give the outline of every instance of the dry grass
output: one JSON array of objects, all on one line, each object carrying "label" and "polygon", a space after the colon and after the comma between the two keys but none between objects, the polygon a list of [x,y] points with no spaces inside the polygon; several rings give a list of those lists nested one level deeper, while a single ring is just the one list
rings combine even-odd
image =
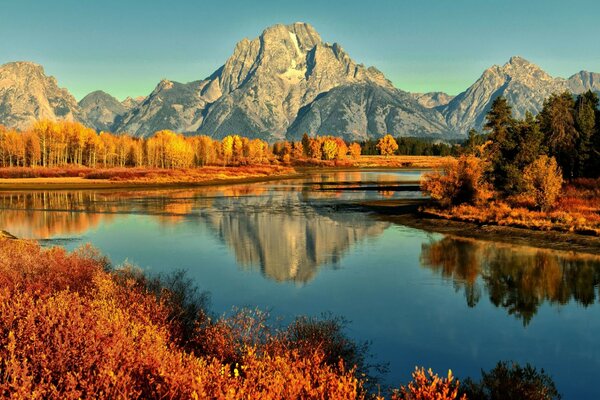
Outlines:
[{"label": "dry grass", "polygon": [[51,184],[58,185],[63,184],[74,185],[78,183],[85,184],[106,182],[107,183],[158,184],[201,183],[222,181],[226,180],[241,181],[252,179],[287,175],[295,173],[294,168],[276,165],[256,165],[254,166],[246,166],[222,167],[214,166],[180,169],[140,168],[118,168],[96,169],[81,167],[49,168],[38,167],[30,168],[0,168],[0,184],[7,186],[17,186],[23,184]]},{"label": "dry grass", "polygon": [[446,164],[452,157],[426,156],[412,156],[403,155],[399,156],[391,156],[387,157],[381,156],[362,156],[356,160],[351,160],[354,167],[374,167],[397,168],[439,168]]}]

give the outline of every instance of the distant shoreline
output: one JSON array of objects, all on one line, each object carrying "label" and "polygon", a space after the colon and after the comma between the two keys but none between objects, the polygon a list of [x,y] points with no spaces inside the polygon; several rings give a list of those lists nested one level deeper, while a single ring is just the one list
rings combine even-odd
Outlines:
[{"label": "distant shoreline", "polygon": [[0,179],[0,192],[15,191],[73,190],[120,189],[169,189],[214,186],[237,184],[255,183],[287,179],[292,179],[300,177],[304,175],[300,173],[289,173],[291,174],[223,179],[212,179],[203,181],[175,182],[131,181],[117,181],[106,179],[64,178],[29,178],[7,179]]},{"label": "distant shoreline", "polygon": [[[333,165],[305,165],[284,167],[290,171],[280,171],[274,170],[274,174],[266,174],[262,173],[255,176],[249,176],[225,178],[205,179],[200,180],[175,178],[171,181],[166,181],[159,179],[130,179],[122,180],[105,178],[99,179],[74,176],[70,177],[52,177],[0,178],[0,192],[31,190],[41,191],[46,190],[74,190],[137,189],[161,189],[198,187],[255,183],[291,179],[298,179],[315,172],[319,173],[353,171],[413,171],[433,169],[439,161],[429,162],[420,162],[412,165],[404,158],[403,162],[410,164],[405,166],[391,165],[373,165],[368,162],[372,160],[370,156],[365,164],[331,166]],[[203,171],[199,168],[190,170],[190,172]],[[235,172],[234,167],[223,167],[224,171],[230,168]]]}]

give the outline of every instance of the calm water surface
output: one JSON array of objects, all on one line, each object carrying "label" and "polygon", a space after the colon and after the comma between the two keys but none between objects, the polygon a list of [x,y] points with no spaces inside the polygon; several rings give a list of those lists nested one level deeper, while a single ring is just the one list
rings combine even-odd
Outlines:
[{"label": "calm water surface", "polygon": [[457,376],[479,376],[480,368],[491,369],[499,359],[529,362],[551,373],[565,399],[600,399],[600,388],[596,381],[600,374],[600,308],[598,302],[600,276],[600,258],[596,257],[452,237],[389,223],[375,215],[354,211],[346,205],[368,199],[420,197],[419,193],[394,188],[419,178],[419,171],[318,173],[306,179],[211,188],[152,191],[69,191],[0,193],[0,227],[20,237],[43,239],[72,249],[88,241],[108,255],[116,265],[128,261],[154,273],[184,269],[201,290],[210,292],[212,310],[221,314],[236,306],[252,306],[270,310],[272,316],[288,320],[299,314],[316,316],[327,311],[351,320],[347,333],[358,340],[372,340],[372,351],[378,361],[389,362],[390,372],[385,376],[386,383],[397,385],[408,380],[415,364],[430,367],[443,374],[450,367]]}]

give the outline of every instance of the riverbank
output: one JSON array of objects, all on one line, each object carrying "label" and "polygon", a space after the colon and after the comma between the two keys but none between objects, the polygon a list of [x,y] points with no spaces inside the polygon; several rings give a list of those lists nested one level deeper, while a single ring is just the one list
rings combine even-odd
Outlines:
[{"label": "riverbank", "polygon": [[572,252],[579,252],[600,255],[600,237],[585,235],[569,232],[535,230],[526,228],[454,220],[440,217],[430,213],[419,211],[428,204],[427,200],[384,200],[360,203],[359,207],[367,211],[373,212],[382,220],[427,231],[489,241],[498,241],[513,244],[544,248]]},{"label": "riverbank", "polygon": [[261,165],[259,166],[225,167],[211,167],[183,169],[157,169],[135,168],[97,169],[82,169],[66,170],[48,169],[44,171],[37,168],[33,177],[0,178],[0,191],[23,190],[52,190],[75,189],[118,189],[190,187],[260,182],[279,179],[287,179],[302,176],[293,167],[273,165]]}]

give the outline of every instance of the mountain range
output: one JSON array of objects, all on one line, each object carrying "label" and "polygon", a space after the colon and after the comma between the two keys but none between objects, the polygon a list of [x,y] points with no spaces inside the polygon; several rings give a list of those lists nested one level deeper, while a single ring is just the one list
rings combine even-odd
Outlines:
[{"label": "mountain range", "polygon": [[463,135],[471,128],[481,129],[492,101],[499,96],[507,97],[517,118],[529,111],[537,114],[550,94],[567,90],[577,94],[590,90],[600,92],[600,74],[582,71],[566,79],[549,75],[536,65],[520,57],[512,57],[505,65],[488,67],[474,84],[455,97],[442,92],[422,93],[409,93],[396,88],[379,70],[356,63],[339,44],[324,42],[311,24],[295,23],[290,25],[276,25],[266,29],[255,40],[244,39],[237,43],[231,57],[209,77],[186,84],[163,79],[147,97],[119,101],[103,91],[92,92],[78,102],[68,91],[57,86],[56,78],[47,76],[41,66],[30,62],[14,62],[0,66],[0,124],[24,130],[36,119],[63,119],[79,121],[96,129],[145,137],[158,130],[167,129],[187,134],[204,134],[217,138],[235,133],[250,137],[258,137],[271,142],[284,139],[298,140],[304,133],[341,136],[348,140],[362,140],[379,137],[387,133],[399,136],[453,137]]}]

